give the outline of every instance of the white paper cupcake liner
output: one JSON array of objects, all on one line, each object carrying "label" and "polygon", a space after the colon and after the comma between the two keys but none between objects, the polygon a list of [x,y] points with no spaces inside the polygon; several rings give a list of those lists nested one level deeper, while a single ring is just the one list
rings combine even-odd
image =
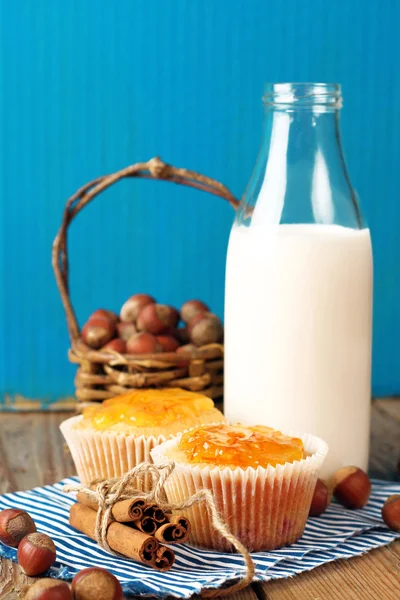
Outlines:
[{"label": "white paper cupcake liner", "polygon": [[[166,483],[166,494],[170,503],[178,503],[189,498],[198,490],[209,489],[212,493],[218,509],[231,531],[251,551],[270,550],[293,543],[301,537],[305,527],[318,474],[328,451],[328,446],[323,440],[308,434],[289,433],[302,439],[308,456],[304,459],[282,465],[244,469],[238,468],[200,466],[191,464],[176,463],[175,468]],[[191,534],[189,542],[198,546],[224,551],[232,551],[232,546],[214,530],[207,510],[204,504],[198,504],[184,511],[191,523]],[[165,454],[179,442],[179,437],[156,446],[151,452],[155,465],[171,460]]]},{"label": "white paper cupcake liner", "polygon": [[[150,451],[155,447],[166,440],[166,436],[137,436],[107,431],[99,431],[75,427],[83,417],[79,415],[71,418],[61,423],[60,428],[69,448],[77,470],[81,483],[86,484],[95,479],[102,478],[108,479],[121,476],[142,462],[152,462]],[[150,478],[146,478],[142,489],[148,489]]]}]

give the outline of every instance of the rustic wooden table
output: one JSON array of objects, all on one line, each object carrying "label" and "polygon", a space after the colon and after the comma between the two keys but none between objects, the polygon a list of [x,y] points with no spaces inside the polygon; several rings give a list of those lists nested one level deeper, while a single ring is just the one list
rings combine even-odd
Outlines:
[{"label": "rustic wooden table", "polygon": [[[257,584],[231,597],[234,600],[400,600],[400,541],[357,558],[336,561],[290,579],[273,581],[263,584]],[[74,467],[70,457],[65,451],[63,441],[57,425],[70,415],[65,413],[0,413],[0,493],[30,488],[51,483],[73,474]],[[387,479],[397,478],[396,466],[400,453],[400,399],[374,400],[373,406],[371,459],[370,466],[371,475]],[[23,590],[33,580],[24,576],[18,565],[4,559],[0,564],[0,599],[13,600],[23,597]]]}]

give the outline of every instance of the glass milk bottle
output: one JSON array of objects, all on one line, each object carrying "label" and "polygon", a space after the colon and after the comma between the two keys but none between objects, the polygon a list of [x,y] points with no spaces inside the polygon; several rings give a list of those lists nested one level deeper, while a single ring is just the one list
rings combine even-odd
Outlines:
[{"label": "glass milk bottle", "polygon": [[267,84],[264,98],[265,120],[262,144],[252,177],[238,209],[229,240],[226,271],[225,312],[225,413],[229,421],[272,426],[287,431],[311,432],[326,440],[331,448],[322,475],[326,478],[342,465],[353,465],[367,469],[369,447],[372,305],[372,256],[370,234],[360,210],[345,164],[339,132],[339,112],[342,103],[340,86],[336,84]]}]

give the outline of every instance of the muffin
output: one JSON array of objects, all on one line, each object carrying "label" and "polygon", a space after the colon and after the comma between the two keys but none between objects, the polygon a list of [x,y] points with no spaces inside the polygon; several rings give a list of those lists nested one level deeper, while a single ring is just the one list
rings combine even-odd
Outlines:
[{"label": "muffin", "polygon": [[151,461],[150,450],[174,435],[203,424],[225,421],[222,413],[216,409],[212,400],[204,395],[180,389],[170,389],[157,390],[150,389],[133,391],[85,408],[82,415],[73,417],[61,423],[60,429],[70,449],[81,483],[87,483],[98,478],[111,478],[121,476],[138,464],[145,461]]},{"label": "muffin", "polygon": [[[248,427],[221,423],[201,426],[185,433],[154,448],[151,453],[154,463],[159,465],[167,460],[175,462],[175,468],[166,482],[166,492],[169,503],[178,503],[187,499],[200,489],[208,489],[212,492],[217,508],[231,531],[251,551],[271,550],[295,542],[303,533],[319,471],[328,450],[327,444],[318,438],[308,434],[292,437],[270,428],[261,426]],[[191,535],[189,542],[197,546],[224,551],[233,551],[232,545],[214,530],[209,514],[202,502],[183,511],[191,522]]]}]

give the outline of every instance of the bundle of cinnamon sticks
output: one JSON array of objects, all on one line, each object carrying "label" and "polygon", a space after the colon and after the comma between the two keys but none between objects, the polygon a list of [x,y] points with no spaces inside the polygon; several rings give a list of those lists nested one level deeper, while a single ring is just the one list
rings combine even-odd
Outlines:
[{"label": "bundle of cinnamon sticks", "polygon": [[[187,518],[180,516],[171,516],[154,503],[149,503],[143,498],[136,497],[116,502],[112,509],[113,520],[107,527],[106,541],[111,549],[124,556],[136,560],[161,571],[167,571],[173,566],[175,555],[172,549],[161,544],[181,544],[187,541],[190,531],[190,524]],[[87,492],[81,491],[77,495],[77,503],[71,506],[69,519],[71,526],[96,541],[96,521],[98,505]]]}]

